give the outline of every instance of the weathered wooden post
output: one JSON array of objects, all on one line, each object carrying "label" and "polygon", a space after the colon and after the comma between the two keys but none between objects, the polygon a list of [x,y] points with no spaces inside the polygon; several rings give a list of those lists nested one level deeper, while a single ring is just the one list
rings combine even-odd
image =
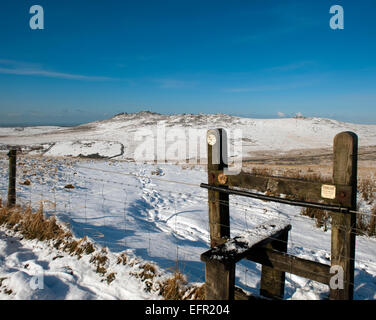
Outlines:
[{"label": "weathered wooden post", "polygon": [[[208,190],[209,208],[210,239],[212,248],[224,242],[230,235],[229,203],[229,195],[227,194],[216,191]],[[220,186],[220,184],[216,179],[218,171],[223,171],[227,166],[227,137],[226,132],[222,129],[217,129],[215,130],[209,130],[207,134],[208,156],[208,181],[210,185]]]},{"label": "weathered wooden post", "polygon": [[17,150],[15,149],[11,149],[8,154],[9,160],[9,177],[8,194],[7,207],[10,208],[16,205],[16,168],[17,154]]},{"label": "weathered wooden post", "polygon": [[[331,288],[330,293],[330,299],[337,300],[353,300],[354,275],[355,243],[356,213],[344,213],[332,212],[332,219],[331,242],[331,266],[337,266],[343,268],[343,288]],[[357,182],[357,164],[358,138],[356,134],[351,132],[343,132],[336,135],[334,139],[333,179],[334,184],[351,186],[351,196],[342,191],[339,197],[341,199],[350,199],[351,206],[350,210],[356,210]]]},{"label": "weathered wooden post", "polygon": [[[206,300],[230,300],[234,299],[235,264],[223,264],[217,260],[206,264]],[[210,243],[212,248],[225,242],[230,236],[229,200],[229,194],[216,191],[208,190],[209,219],[210,233]],[[207,135],[208,167],[208,184],[217,186],[221,184],[216,179],[218,171],[222,171],[228,166],[227,151],[227,135],[225,129],[217,129],[213,130],[208,130]]]},{"label": "weathered wooden post", "polygon": [[[260,293],[262,296],[270,298],[283,299],[284,295],[285,283],[285,272],[277,270],[274,268],[266,265],[262,265],[260,287]],[[288,229],[279,236],[279,237],[270,243],[264,246],[266,247],[264,248],[271,249],[274,251],[282,252],[286,253],[287,251],[288,237],[289,229]]]}]

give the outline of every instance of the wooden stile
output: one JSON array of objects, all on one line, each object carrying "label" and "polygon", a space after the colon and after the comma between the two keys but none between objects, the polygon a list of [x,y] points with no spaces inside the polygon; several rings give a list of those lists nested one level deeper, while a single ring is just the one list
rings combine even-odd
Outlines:
[{"label": "wooden stile", "polygon": [[[227,167],[226,132],[222,129],[208,130],[208,183],[200,186],[208,189],[210,236],[211,249],[201,255],[201,260],[206,263],[206,299],[250,299],[243,293],[236,290],[234,283],[236,262],[244,258],[262,264],[260,294],[265,297],[280,299],[284,297],[285,272],[287,272],[332,286],[332,277],[337,275],[331,273],[331,267],[335,266],[343,268],[343,288],[330,287],[330,299],[352,300],[353,296],[355,251],[356,205],[357,183],[357,160],[358,140],[357,135],[351,132],[342,132],[334,138],[333,180],[331,184],[280,177],[261,176],[242,172],[236,175],[225,175],[223,170]],[[296,257],[287,253],[288,234],[291,226],[289,225],[251,246],[237,237],[230,239],[229,208],[229,194],[251,197],[260,198],[256,193],[242,192],[235,188],[240,188],[265,192],[270,192],[277,195],[282,194],[297,201],[282,201],[280,197],[270,197],[261,199],[306,207],[321,208],[331,211],[332,219],[331,250],[331,265],[324,264]],[[228,247],[237,249],[228,251]]]}]

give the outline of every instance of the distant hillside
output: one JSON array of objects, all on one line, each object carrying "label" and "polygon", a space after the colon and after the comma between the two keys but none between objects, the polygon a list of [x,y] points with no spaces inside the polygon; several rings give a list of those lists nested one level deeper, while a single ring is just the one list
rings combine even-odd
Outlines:
[{"label": "distant hillside", "polygon": [[[11,145],[18,145],[35,154],[43,154],[51,156],[68,156],[101,157],[121,159],[133,159],[135,150],[143,141],[136,141],[137,135],[141,129],[154,133],[154,137],[164,125],[168,140],[166,144],[167,148],[175,142],[174,137],[177,133],[169,130],[174,129],[181,129],[183,133],[177,140],[183,147],[188,145],[190,129],[202,129],[202,136],[205,136],[205,130],[213,128],[223,128],[228,129],[231,147],[234,143],[231,133],[236,129],[241,130],[242,134],[243,158],[251,157],[260,152],[285,153],[291,150],[331,148],[334,136],[338,133],[344,131],[352,131],[358,134],[360,147],[376,146],[376,125],[363,125],[340,122],[335,120],[319,118],[307,118],[257,119],[238,117],[222,114],[189,114],[165,115],[144,111],[137,113],[122,113],[103,121],[99,121],[73,127],[51,127],[0,128],[0,146],[4,151]],[[157,145],[149,140],[151,150]]]}]

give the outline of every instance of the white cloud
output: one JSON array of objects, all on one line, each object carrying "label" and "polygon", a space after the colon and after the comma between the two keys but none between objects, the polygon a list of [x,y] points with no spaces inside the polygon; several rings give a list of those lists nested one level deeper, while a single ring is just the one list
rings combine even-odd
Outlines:
[{"label": "white cloud", "polygon": [[285,117],[286,115],[286,114],[282,112],[279,112],[277,113],[279,117]]},{"label": "white cloud", "polygon": [[33,76],[41,76],[46,77],[66,79],[79,80],[100,81],[113,80],[113,78],[108,77],[94,76],[90,76],[78,74],[65,73],[47,70],[43,69],[40,65],[21,62],[16,61],[12,60],[8,60],[0,59],[0,74],[22,75]]}]

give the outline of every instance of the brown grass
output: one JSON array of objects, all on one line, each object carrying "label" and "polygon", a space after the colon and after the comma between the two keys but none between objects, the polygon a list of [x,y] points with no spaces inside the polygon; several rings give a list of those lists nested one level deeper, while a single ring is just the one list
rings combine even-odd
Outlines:
[{"label": "brown grass", "polygon": [[187,300],[205,300],[205,283],[202,283],[204,284],[194,286],[185,294],[184,299]]},{"label": "brown grass", "polygon": [[316,227],[320,228],[324,227],[324,231],[327,231],[330,220],[330,215],[328,211],[311,208],[302,208],[301,213],[301,215],[311,217],[309,218],[315,219],[316,225]]},{"label": "brown grass", "polygon": [[127,255],[125,253],[121,253],[119,257],[118,255],[117,261],[117,265],[118,264],[126,265],[127,263]]},{"label": "brown grass", "polygon": [[359,180],[358,185],[358,189],[360,192],[363,198],[368,204],[372,204],[375,199],[376,187],[376,183],[375,179],[372,179],[368,177],[369,178],[364,178]]},{"label": "brown grass", "polygon": [[31,185],[31,183],[29,179],[24,180],[26,181],[19,183],[22,185],[27,186]]},{"label": "brown grass", "polygon": [[11,208],[12,209],[4,208],[0,208],[0,224],[6,224],[7,227],[19,232],[27,239],[36,239],[41,241],[55,239],[62,239],[66,237],[71,236],[70,232],[65,230],[57,224],[55,217],[44,218],[43,209],[42,205],[37,212],[33,213],[30,207],[23,209],[19,207]]},{"label": "brown grass", "polygon": [[105,266],[108,260],[108,258],[106,255],[106,251],[105,253],[102,249],[102,252],[95,255],[91,257],[90,262],[96,265],[96,272],[102,275],[103,277],[107,272],[107,268],[106,270]]},{"label": "brown grass", "polygon": [[116,275],[113,271],[112,273],[108,274],[106,278],[107,283],[109,284],[115,280],[116,279]]},{"label": "brown grass", "polygon": [[[152,290],[154,284],[154,280],[157,275],[157,267],[154,265],[150,263],[145,263],[139,266],[140,270],[136,271],[131,271],[133,272],[129,273],[137,278],[141,279],[142,282],[144,282],[146,288],[145,288],[148,292]],[[124,265],[124,259],[122,258],[118,259],[118,264],[120,260],[122,260]]]},{"label": "brown grass", "polygon": [[376,235],[376,205],[374,205],[369,216],[367,215],[359,214],[357,217],[357,223],[356,228],[357,234],[362,235],[366,235],[371,237],[375,237]]},{"label": "brown grass", "polygon": [[183,274],[176,270],[173,275],[173,276],[169,278],[164,282],[162,284],[160,294],[167,300],[182,300],[186,292],[186,288],[185,288],[187,283],[186,278]]},{"label": "brown grass", "polygon": [[0,288],[2,286],[2,282],[7,279],[6,277],[2,277],[1,279],[0,277]]}]

